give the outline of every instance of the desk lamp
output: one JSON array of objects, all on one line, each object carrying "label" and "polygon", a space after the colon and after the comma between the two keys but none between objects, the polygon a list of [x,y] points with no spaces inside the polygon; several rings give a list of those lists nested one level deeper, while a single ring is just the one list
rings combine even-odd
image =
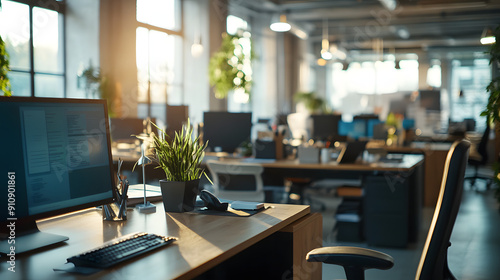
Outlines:
[{"label": "desk lamp", "polygon": [[144,197],[144,203],[142,204],[137,204],[136,207],[140,213],[152,213],[156,212],[156,206],[148,201],[146,201],[146,188],[145,169],[145,165],[151,164],[152,163],[151,159],[150,159],[145,155],[144,148],[146,138],[142,136],[137,137],[143,141],[141,145],[141,156],[137,162],[136,164],[142,167],[142,177],[143,181]]}]

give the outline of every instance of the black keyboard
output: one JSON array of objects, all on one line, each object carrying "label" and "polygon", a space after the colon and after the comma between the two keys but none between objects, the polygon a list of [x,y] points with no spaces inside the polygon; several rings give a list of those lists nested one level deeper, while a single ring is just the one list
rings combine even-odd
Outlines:
[{"label": "black keyboard", "polygon": [[102,246],[86,252],[68,258],[67,261],[72,263],[76,266],[99,268],[107,268],[124,261],[137,256],[161,247],[168,245],[178,239],[174,237],[168,237],[142,232],[128,235],[118,238],[106,243]]}]

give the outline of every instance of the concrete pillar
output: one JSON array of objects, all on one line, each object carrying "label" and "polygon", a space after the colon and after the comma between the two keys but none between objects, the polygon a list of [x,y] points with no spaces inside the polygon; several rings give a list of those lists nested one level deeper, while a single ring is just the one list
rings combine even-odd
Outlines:
[{"label": "concrete pillar", "polygon": [[[218,51],[222,42],[222,35],[226,30],[226,21],[228,13],[228,0],[209,0],[209,33],[210,37],[209,48],[209,58],[214,53]],[[215,98],[215,94],[212,88],[210,90],[209,107],[210,111],[227,111],[227,98],[221,99]]]}]

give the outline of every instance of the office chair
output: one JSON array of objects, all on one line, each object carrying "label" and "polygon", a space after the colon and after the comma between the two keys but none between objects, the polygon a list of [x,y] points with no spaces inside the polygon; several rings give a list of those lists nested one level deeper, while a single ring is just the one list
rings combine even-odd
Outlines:
[{"label": "office chair", "polygon": [[212,178],[214,190],[214,194],[221,199],[264,202],[265,196],[262,177],[263,168],[261,165],[231,161],[226,162],[222,161],[211,160],[207,162],[207,166],[210,172]]},{"label": "office chair", "polygon": [[465,180],[466,181],[470,180],[471,185],[471,189],[476,188],[475,184],[477,179],[486,181],[486,187],[488,190],[492,182],[492,178],[487,176],[481,175],[479,173],[479,167],[487,165],[488,157],[487,148],[489,137],[490,131],[490,127],[488,123],[487,123],[485,131],[481,138],[481,139],[476,149],[478,157],[470,157],[468,161],[469,165],[474,166],[474,175],[466,177]]},{"label": "office chair", "polygon": [[[454,143],[451,148],[446,159],[445,168],[440,191],[432,222],[428,234],[422,253],[415,279],[455,279],[448,267],[447,260],[447,248],[451,245],[450,238],[460,204],[463,188],[464,177],[470,146],[470,142],[463,140]],[[306,259],[310,262],[320,262],[339,265],[343,266],[348,280],[364,280],[364,270],[372,268],[383,269],[388,269],[393,266],[394,262],[392,257],[384,253],[373,250],[362,248],[344,246],[326,247],[314,249],[307,254]]]}]

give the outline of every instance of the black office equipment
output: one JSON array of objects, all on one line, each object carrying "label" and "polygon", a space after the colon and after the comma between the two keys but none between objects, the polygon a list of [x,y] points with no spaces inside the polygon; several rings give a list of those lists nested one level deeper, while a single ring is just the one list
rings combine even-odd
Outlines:
[{"label": "black office equipment", "polygon": [[183,124],[187,123],[189,116],[189,107],[184,105],[173,106],[171,105],[167,105],[166,114],[166,123],[167,125],[166,130],[167,134],[171,137],[174,137],[176,131],[179,132],[182,128]]},{"label": "black office equipment", "polygon": [[138,139],[132,135],[138,135],[144,132],[145,125],[145,121],[143,119],[135,118],[111,118],[110,121],[111,125],[110,129],[111,133],[111,140],[114,141],[133,142]]},{"label": "black office equipment", "polygon": [[177,238],[171,237],[167,237],[155,234],[142,232],[127,235],[110,241],[99,247],[68,258],[67,261],[72,263],[77,266],[96,268],[107,268],[127,260],[168,245],[177,240]]},{"label": "black office equipment", "polygon": [[440,111],[441,109],[441,105],[440,98],[441,94],[439,90],[419,90],[420,107],[424,108],[428,111]]},{"label": "black office equipment", "polygon": [[114,199],[113,195],[115,186],[110,145],[109,124],[105,100],[62,99],[48,98],[0,97],[0,125],[3,135],[1,148],[3,157],[0,170],[9,177],[9,186],[4,189],[0,197],[6,198],[0,202],[1,209],[0,214],[0,253],[10,253],[10,245],[7,238],[13,233],[7,225],[15,223],[15,252],[20,253],[67,240],[67,237],[38,231],[36,220],[87,208],[111,203]]},{"label": "black office equipment", "polygon": [[353,117],[353,123],[358,124],[359,128],[357,129],[361,129],[361,122],[364,127],[364,131],[361,135],[359,132],[357,136],[365,137],[369,137],[369,138],[373,137],[374,133],[374,126],[383,122],[379,119],[378,115],[374,114],[360,114],[362,115],[357,115]]},{"label": "black office equipment", "polygon": [[204,112],[203,140],[204,142],[208,141],[208,147],[213,151],[221,151],[231,153],[235,151],[243,142],[250,141],[252,124],[252,113],[213,112]]},{"label": "black office equipment", "polygon": [[329,140],[331,141],[336,140],[339,135],[338,130],[339,125],[339,121],[341,121],[341,115],[333,114],[317,114],[315,115],[311,115],[312,125],[311,129],[312,133],[312,138],[316,140],[322,140],[324,141]]},{"label": "black office equipment", "polygon": [[479,174],[479,167],[486,165],[488,161],[488,154],[487,147],[489,139],[490,127],[489,123],[487,123],[486,128],[481,138],[481,139],[476,148],[478,156],[476,157],[469,157],[468,164],[474,167],[474,175],[466,177],[464,181],[470,181],[471,188],[477,190],[476,180],[484,180],[486,184],[486,188],[489,189],[493,181],[492,177]]},{"label": "black office equipment", "polygon": [[[466,139],[453,144],[448,154],[440,192],[434,215],[422,253],[415,279],[455,279],[448,267],[447,260],[447,251],[450,244],[450,238],[457,214],[459,209],[463,188],[464,178],[470,144]],[[307,261],[314,262],[322,262],[330,264],[335,264],[343,266],[348,280],[364,279],[364,270],[372,268],[383,269],[388,269],[393,266],[394,262],[392,257],[384,253],[368,249],[344,246],[337,246],[335,247],[324,247],[315,249],[309,252],[306,257]]]},{"label": "black office equipment", "polygon": [[368,141],[355,141],[351,142],[347,142],[345,146],[341,151],[336,161],[340,164],[350,163],[354,163],[358,157],[362,154],[365,149],[367,142]]},{"label": "black office equipment", "polygon": [[206,204],[205,206],[210,210],[222,211],[226,211],[229,205],[229,203],[225,202],[224,203],[219,200],[215,195],[206,190],[202,190],[199,195],[200,197]]}]

